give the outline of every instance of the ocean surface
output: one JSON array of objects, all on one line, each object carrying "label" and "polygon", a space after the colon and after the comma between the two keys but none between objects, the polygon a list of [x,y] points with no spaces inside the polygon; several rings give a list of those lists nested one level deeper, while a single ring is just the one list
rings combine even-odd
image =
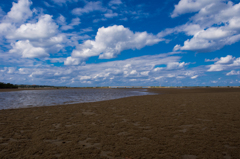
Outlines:
[{"label": "ocean surface", "polygon": [[92,102],[108,100],[122,98],[126,97],[135,96],[149,95],[154,94],[149,92],[148,93],[146,89],[60,89],[56,90],[28,90],[9,92],[0,92],[0,110],[3,109],[24,108],[40,106],[44,106],[59,105],[79,103]]}]

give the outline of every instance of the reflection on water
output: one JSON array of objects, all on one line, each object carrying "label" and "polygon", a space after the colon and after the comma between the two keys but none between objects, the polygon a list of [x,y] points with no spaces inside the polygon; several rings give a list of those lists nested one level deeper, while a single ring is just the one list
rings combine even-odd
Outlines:
[{"label": "reflection on water", "polygon": [[29,107],[44,106],[56,105],[69,104],[78,103],[91,102],[115,99],[132,96],[137,96],[153,94],[148,92],[143,92],[147,90],[145,89],[140,89],[136,90],[132,89],[60,89],[58,90],[28,90],[12,92],[0,92],[0,109],[23,108]]}]

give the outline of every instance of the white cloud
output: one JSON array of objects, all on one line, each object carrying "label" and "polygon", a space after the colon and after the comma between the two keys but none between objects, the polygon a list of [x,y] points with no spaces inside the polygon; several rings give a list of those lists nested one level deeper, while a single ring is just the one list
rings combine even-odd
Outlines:
[{"label": "white cloud", "polygon": [[240,9],[239,11],[240,3],[236,4],[230,1],[226,2],[228,3],[222,2],[216,2],[204,7],[200,10],[198,14],[194,15],[191,19],[194,23],[197,23],[201,25],[201,26],[208,27],[214,25],[212,24],[217,24],[217,25],[221,24],[225,23],[223,24],[230,23],[228,22],[232,19],[238,18],[240,14]]},{"label": "white cloud", "polygon": [[230,31],[224,30],[222,29],[224,28],[215,28],[213,27],[206,30],[203,30],[196,33],[195,36],[196,37],[208,40],[213,40],[225,38],[232,34]]},{"label": "white cloud", "polygon": [[215,62],[219,60],[219,58],[215,57],[217,58],[211,59],[205,59],[205,62]]},{"label": "white cloud", "polygon": [[[173,54],[174,53],[167,53],[169,54],[165,54],[146,56],[132,58],[125,60],[115,61],[103,63],[95,64],[89,64],[83,65],[80,67],[78,67],[78,80],[81,76],[83,81],[87,80],[96,81],[111,80],[118,81],[118,80],[122,82],[125,81],[129,81],[134,78],[138,81],[160,80],[160,78],[172,78],[176,77],[176,78],[181,76],[182,78],[187,77],[191,77],[194,72],[194,71],[190,74],[186,74],[185,70],[183,68],[181,71],[175,72],[177,70],[169,70],[166,68],[162,68],[162,72],[155,71],[155,69],[154,69],[156,65],[167,65],[168,63],[172,63],[177,62],[177,60],[181,57],[175,56],[169,56]],[[80,72],[81,74],[80,76],[79,74]]]},{"label": "white cloud", "polygon": [[10,31],[15,29],[15,27],[10,23],[0,23],[0,35],[7,34],[8,32],[12,32]]},{"label": "white cloud", "polygon": [[56,20],[59,25],[66,25],[66,18],[62,15],[61,15],[56,19],[58,20]]},{"label": "white cloud", "polygon": [[80,80],[88,80],[92,78],[89,76],[80,76]]},{"label": "white cloud", "polygon": [[150,71],[145,71],[143,72],[139,73],[144,76],[148,76]]},{"label": "white cloud", "polygon": [[206,71],[210,72],[217,71],[221,71],[227,68],[226,67],[226,66],[219,64],[213,64],[215,65],[211,65],[209,69]]},{"label": "white cloud", "polygon": [[48,2],[44,1],[45,6],[50,7],[54,7],[54,5],[50,5]]},{"label": "white cloud", "polygon": [[211,83],[218,83],[218,81],[211,81]]},{"label": "white cloud", "polygon": [[[170,70],[165,67],[160,71],[153,71],[157,66],[162,65],[167,66],[168,63],[179,62],[182,57],[175,55],[180,53],[174,53],[170,53],[155,55],[150,55],[131,58],[130,59],[113,61],[93,64],[83,64],[80,66],[57,67],[50,65],[43,65],[39,63],[36,65],[22,67],[13,73],[9,74],[7,73],[8,69],[2,70],[0,72],[0,78],[3,81],[9,78],[13,77],[16,79],[15,83],[31,83],[33,80],[35,84],[62,85],[72,85],[85,86],[80,83],[86,82],[90,82],[94,85],[104,84],[107,85],[119,85],[130,82],[130,80],[135,79],[136,81],[133,85],[148,85],[153,82],[159,83],[166,82],[166,78],[171,78],[171,83],[182,81],[184,77],[188,79],[197,74],[201,74],[201,70],[197,69],[186,70],[185,68],[178,69],[178,71],[174,70]],[[45,59],[51,60],[51,58],[47,58]],[[169,85],[170,82],[166,84]],[[71,62],[71,58],[69,61]]]},{"label": "white cloud", "polygon": [[4,67],[4,69],[2,70],[0,70],[0,72],[6,72],[7,68],[8,67]]},{"label": "white cloud", "polygon": [[154,72],[163,70],[165,68],[161,67],[158,67],[153,70]]},{"label": "white cloud", "polygon": [[109,6],[115,5],[119,5],[123,3],[122,2],[121,0],[112,0],[109,2]]},{"label": "white cloud", "polygon": [[227,76],[234,75],[240,75],[240,71],[237,71],[233,70],[231,71],[226,74]]},{"label": "white cloud", "polygon": [[174,50],[188,50],[200,52],[209,52],[221,49],[223,47],[226,45],[230,45],[240,40],[240,3],[236,4],[230,1],[226,2],[225,0],[181,0],[177,6],[176,4],[172,17],[175,17],[182,14],[193,12],[199,12],[191,17],[189,22],[184,25],[176,27],[171,29],[167,29],[163,31],[158,34],[159,37],[163,37],[173,33],[185,32],[189,36],[193,36],[192,38],[185,41],[183,46],[177,44],[174,48]]},{"label": "white cloud", "polygon": [[64,65],[79,65],[81,62],[82,61],[78,58],[70,57],[66,57],[68,58],[64,61]]},{"label": "white cloud", "polygon": [[52,0],[53,2],[61,6],[62,5],[68,2],[72,3],[73,2],[77,2],[79,0]]},{"label": "white cloud", "polygon": [[237,29],[235,30],[239,30],[240,28],[240,18],[235,17],[229,20],[229,27],[234,30]]},{"label": "white cloud", "polygon": [[217,61],[213,64],[208,66],[209,67],[210,67],[207,71],[211,72],[214,71],[220,71],[232,69],[240,68],[240,58],[236,58],[231,56],[232,55],[227,55],[226,57],[222,57]]},{"label": "white cloud", "polygon": [[44,50],[44,48],[39,47],[35,47],[31,44],[29,40],[25,40],[27,41],[19,41],[14,44],[12,44],[13,49],[12,49],[8,52],[12,53],[21,54],[23,58],[35,58],[46,57],[50,55]]},{"label": "white cloud", "polygon": [[103,15],[107,18],[112,18],[118,16],[118,13],[113,13],[112,9],[111,11],[110,9],[108,12]]},{"label": "white cloud", "polygon": [[29,70],[28,70],[24,68],[19,68],[18,70],[19,74],[29,74]]},{"label": "white cloud", "polygon": [[130,75],[134,75],[138,74],[136,70],[132,70],[130,73]]},{"label": "white cloud", "polygon": [[199,76],[197,75],[193,76],[192,75],[191,79],[195,79]]},{"label": "white cloud", "polygon": [[76,26],[80,24],[81,23],[79,18],[76,18],[72,19],[71,23],[67,25],[65,23],[61,28],[61,30],[67,30],[74,29],[74,26]]},{"label": "white cloud", "polygon": [[11,74],[15,72],[16,68],[14,67],[8,67],[8,69],[7,73]]},{"label": "white cloud", "polygon": [[225,57],[221,57],[220,60],[217,61],[216,64],[227,64],[231,63],[235,60],[234,56],[233,58],[232,55],[228,55]]},{"label": "white cloud", "polygon": [[138,32],[134,33],[130,30],[121,25],[117,26],[118,25],[114,25],[106,28],[105,27],[99,28],[97,34],[95,38],[95,40],[88,40],[83,43],[83,44],[78,45],[76,50],[73,50],[72,55],[72,57],[83,58],[87,58],[93,56],[99,56],[100,59],[108,59],[116,57],[121,51],[131,49],[140,49],[146,46],[154,45],[155,44],[162,40],[153,35],[146,32]]},{"label": "white cloud", "polygon": [[127,21],[128,19],[129,18],[125,17],[118,20],[124,21]]},{"label": "white cloud", "polygon": [[27,0],[19,0],[18,3],[12,2],[12,6],[13,5],[10,12],[7,13],[7,17],[5,18],[9,18],[11,21],[16,22],[23,22],[28,19],[28,18],[32,16],[32,11],[30,10],[30,6],[32,3],[31,1]]},{"label": "white cloud", "polygon": [[76,15],[81,15],[85,13],[89,13],[95,11],[105,11],[106,9],[102,7],[102,3],[99,1],[95,2],[87,2],[87,4],[82,8],[76,8],[72,10],[72,13]]},{"label": "white cloud", "polygon": [[35,71],[28,76],[31,77],[37,77],[35,78],[43,76],[45,72],[46,71],[39,70],[37,70]]},{"label": "white cloud", "polygon": [[184,32],[188,35],[194,35],[200,31],[204,29],[199,26],[201,25],[188,23],[180,26],[178,26],[174,28],[168,28],[160,32],[159,32],[157,36],[160,37],[165,37],[169,35],[174,33],[175,34],[179,33],[180,32]]},{"label": "white cloud", "polygon": [[56,34],[57,32],[58,27],[54,21],[53,23],[52,16],[46,14],[42,16],[41,16],[38,21],[37,23],[29,23],[23,24],[13,33],[7,36],[7,38],[12,39],[35,39],[44,38],[48,38]]},{"label": "white cloud", "polygon": [[70,24],[70,25],[75,26],[80,24],[81,23],[79,18],[73,18]]},{"label": "white cloud", "polygon": [[136,79],[130,79],[129,81],[133,82],[138,80]]},{"label": "white cloud", "polygon": [[[11,44],[13,48],[9,51],[14,52],[20,54],[24,58],[36,58],[49,56],[49,53],[54,53],[59,52],[63,47],[64,49],[64,44],[68,43],[69,46],[74,45],[67,39],[68,37],[64,34],[60,34],[58,30],[58,26],[54,21],[50,15],[46,14],[38,17],[38,19],[33,19],[31,23],[27,23],[20,25],[20,26],[13,23],[7,23],[5,22],[0,24],[0,34],[2,34]],[[57,20],[61,22],[64,23],[65,20],[63,16]],[[76,20],[73,20],[74,25],[76,25]],[[35,20],[37,20],[38,21],[34,23]],[[19,46],[22,45],[24,46]]]},{"label": "white cloud", "polygon": [[172,62],[167,64],[167,69],[170,69],[168,70],[173,69],[177,69],[182,68],[187,65],[188,65],[188,63],[182,62],[183,63],[176,62]]},{"label": "white cloud", "polygon": [[160,77],[156,77],[153,79],[158,80],[163,78],[163,76],[158,76]]},{"label": "white cloud", "polygon": [[[184,46],[176,45],[174,49],[175,50],[189,50],[201,52],[205,52],[217,50],[221,48],[225,45],[228,45],[234,43],[229,41],[228,40],[231,40],[228,37],[230,37],[235,33],[231,31],[227,31],[227,30],[223,28],[219,28],[213,27],[206,30],[203,30],[196,33],[192,39],[189,39],[184,42]],[[227,37],[228,39],[227,41]]]},{"label": "white cloud", "polygon": [[182,14],[196,12],[200,10],[204,7],[212,3],[217,2],[224,1],[222,0],[180,0],[178,4],[174,6],[176,7],[175,8],[172,14],[171,15],[172,18],[176,17]]}]

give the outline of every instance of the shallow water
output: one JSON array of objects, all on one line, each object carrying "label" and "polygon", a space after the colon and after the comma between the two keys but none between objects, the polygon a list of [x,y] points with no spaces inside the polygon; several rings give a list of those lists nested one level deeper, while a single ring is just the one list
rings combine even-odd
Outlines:
[{"label": "shallow water", "polygon": [[58,105],[78,103],[93,102],[107,100],[115,99],[133,96],[134,96],[150,95],[154,93],[146,92],[146,89],[140,89],[136,90],[132,89],[60,89],[58,90],[29,90],[10,92],[0,92],[0,109],[24,108],[30,107]]}]

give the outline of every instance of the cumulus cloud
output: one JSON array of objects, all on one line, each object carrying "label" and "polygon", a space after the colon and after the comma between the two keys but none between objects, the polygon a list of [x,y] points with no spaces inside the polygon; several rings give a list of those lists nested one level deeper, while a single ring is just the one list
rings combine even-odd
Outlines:
[{"label": "cumulus cloud", "polygon": [[0,35],[3,35],[9,33],[7,32],[12,32],[10,31],[15,29],[15,27],[10,23],[0,23]]},{"label": "cumulus cloud", "polygon": [[231,56],[232,55],[227,55],[226,57],[222,57],[217,61],[213,64],[207,67],[211,67],[206,71],[212,72],[213,71],[220,71],[232,69],[236,69],[240,67],[240,58],[236,58]]},{"label": "cumulus cloud", "polygon": [[240,75],[240,71],[237,71],[233,70],[231,71],[226,74],[227,76],[234,75]]},{"label": "cumulus cloud", "polygon": [[238,19],[240,14],[240,9],[239,11],[240,3],[236,4],[230,1],[226,2],[220,2],[216,1],[216,2],[210,4],[202,8],[198,13],[194,15],[191,19],[194,23],[197,23],[203,26],[208,27],[214,24],[216,24],[218,25],[222,23],[228,23],[234,19]]},{"label": "cumulus cloud", "polygon": [[240,3],[236,4],[230,1],[226,2],[223,0],[181,0],[178,5],[175,6],[175,10],[172,14],[172,18],[178,16],[182,14],[193,12],[198,12],[190,18],[190,21],[183,25],[171,29],[167,29],[163,31],[158,34],[159,37],[163,37],[173,33],[185,32],[189,36],[193,36],[193,37],[185,41],[183,46],[179,45],[174,46],[174,51],[179,50],[189,50],[199,52],[209,52],[221,49],[223,47],[226,45],[230,45],[239,41],[240,39]]},{"label": "cumulus cloud", "polygon": [[223,1],[225,0],[180,0],[178,4],[174,6],[176,7],[175,8],[172,14],[171,15],[172,18],[176,17],[183,14],[189,13],[196,12],[200,10],[207,5],[211,4],[211,3]]},{"label": "cumulus cloud", "polygon": [[7,38],[12,39],[32,39],[47,38],[52,36],[56,34],[58,27],[55,22],[53,22],[52,18],[53,17],[47,14],[40,17],[37,23],[29,23],[23,24],[11,34],[7,36]]},{"label": "cumulus cloud", "polygon": [[231,45],[231,44],[236,42],[238,39],[232,39],[234,32],[232,31],[226,30],[225,28],[221,28],[211,27],[213,28],[208,28],[210,29],[200,31],[195,34],[194,35],[192,39],[189,39],[185,41],[183,46],[177,45],[174,48],[175,52],[177,50],[189,50],[201,52],[208,52],[221,49],[224,45]]},{"label": "cumulus cloud", "polygon": [[[59,27],[53,19],[51,15],[45,14],[37,15],[36,17],[37,12],[33,11],[36,9],[30,10],[31,1],[23,0],[19,0],[18,3],[14,3],[10,11],[5,15],[1,21],[0,26],[0,35],[3,40],[12,45],[9,46],[8,44],[4,47],[9,48],[9,53],[14,53],[14,55],[21,55],[16,57],[29,58],[40,58],[50,56],[50,54],[57,53],[67,45],[70,46],[74,46],[73,41],[77,41],[76,36],[80,37],[76,34],[68,35],[64,33],[60,33],[58,29]],[[75,17],[69,25],[72,27],[76,25],[80,24],[80,19]],[[23,17],[23,19],[16,21],[10,17],[15,15],[13,14],[17,14]],[[65,19],[63,16],[60,18],[58,18],[57,22],[63,24],[65,23]],[[30,11],[35,12],[34,17],[31,17]],[[10,61],[14,61],[9,57],[5,57],[5,59],[9,59]]]},{"label": "cumulus cloud", "polygon": [[99,56],[100,59],[108,59],[116,57],[121,51],[129,49],[140,49],[146,46],[154,45],[155,44],[161,41],[161,39],[160,39],[154,35],[150,34],[146,32],[137,32],[135,33],[121,25],[117,26],[118,25],[114,25],[106,28],[105,27],[99,28],[96,37],[95,35],[95,40],[88,40],[84,42],[84,43],[77,46],[77,49],[73,50],[72,55],[72,57],[77,58],[83,58],[81,59],[87,58],[93,56]]},{"label": "cumulus cloud", "polygon": [[68,56],[64,62],[64,65],[79,65],[81,61],[79,58],[69,57]]},{"label": "cumulus cloud", "polygon": [[28,18],[32,16],[32,11],[30,10],[30,6],[32,3],[31,1],[27,0],[19,0],[17,3],[13,2],[12,1],[12,5],[13,5],[11,9],[7,14],[6,19],[7,17],[7,21],[9,19],[13,22],[19,23],[17,22],[23,22],[28,19]]},{"label": "cumulus cloud", "polygon": [[95,11],[106,11],[106,9],[102,7],[102,3],[100,1],[94,2],[90,1],[92,2],[87,2],[87,4],[82,8],[76,8],[72,10],[72,13],[76,15],[81,15],[85,13],[89,13]]},{"label": "cumulus cloud", "polygon": [[232,57],[232,55],[227,55],[226,57],[222,57],[215,63],[218,64],[227,64],[232,63],[235,59],[236,58]]},{"label": "cumulus cloud", "polygon": [[46,57],[50,55],[42,48],[40,47],[35,47],[31,44],[29,40],[25,40],[27,41],[19,41],[14,44],[12,44],[13,49],[12,49],[8,52],[12,53],[21,54],[23,58],[35,58]]}]

